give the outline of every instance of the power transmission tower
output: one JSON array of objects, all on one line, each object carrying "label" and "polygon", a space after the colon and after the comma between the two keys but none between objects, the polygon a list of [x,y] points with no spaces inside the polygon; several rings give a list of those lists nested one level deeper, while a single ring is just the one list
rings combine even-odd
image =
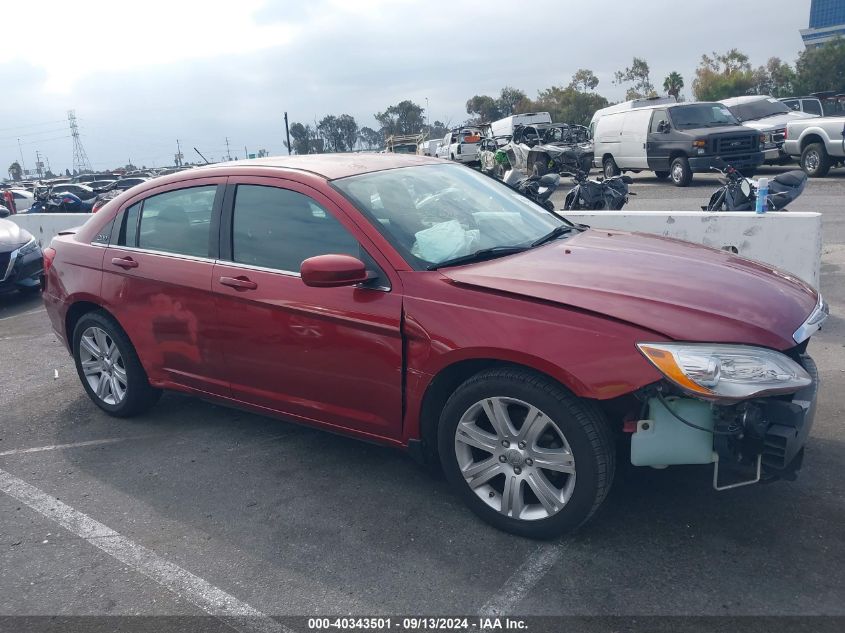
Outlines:
[{"label": "power transmission tower", "polygon": [[84,171],[92,171],[90,163],[81,141],[74,110],[68,110],[68,120],[73,141],[73,169],[78,174]]},{"label": "power transmission tower", "polygon": [[227,160],[229,161],[233,160],[232,159],[229,148],[229,141],[227,136],[225,140],[227,151],[226,149],[227,156]]}]

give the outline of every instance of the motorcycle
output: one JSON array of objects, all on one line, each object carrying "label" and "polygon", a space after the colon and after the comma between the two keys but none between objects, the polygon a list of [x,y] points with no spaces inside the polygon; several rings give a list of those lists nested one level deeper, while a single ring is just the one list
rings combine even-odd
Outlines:
[{"label": "motorcycle", "polygon": [[637,195],[629,191],[629,185],[633,183],[633,179],[626,175],[619,175],[608,178],[589,179],[587,174],[583,170],[578,170],[573,174],[567,174],[573,177],[574,186],[567,195],[565,199],[564,210],[620,210],[628,201],[630,195]]},{"label": "motorcycle", "polygon": [[560,175],[551,173],[541,176],[533,176],[524,177],[516,170],[511,169],[504,176],[502,182],[521,194],[549,211],[554,211],[554,205],[550,199],[560,182]]},{"label": "motorcycle", "polygon": [[36,188],[34,195],[35,200],[27,213],[88,213],[92,212],[93,206],[93,201],[89,202],[84,202],[77,196],[69,192],[63,192],[59,194],[53,194],[51,189],[45,188]]},{"label": "motorcycle", "polygon": [[[720,181],[722,186],[711,195],[709,203],[701,208],[706,211],[755,211],[758,188],[757,182],[749,178],[744,177],[737,169],[730,165],[722,162],[722,168],[716,167],[710,168],[724,175],[724,179]],[[794,170],[775,176],[769,183],[769,192],[767,198],[767,209],[777,211],[783,210],[802,193],[806,185],[808,178],[804,171]]]}]

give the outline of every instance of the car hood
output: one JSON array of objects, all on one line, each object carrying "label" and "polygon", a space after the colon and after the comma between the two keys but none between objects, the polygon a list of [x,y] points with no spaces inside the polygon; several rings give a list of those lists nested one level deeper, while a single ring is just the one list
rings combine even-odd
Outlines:
[{"label": "car hood", "polygon": [[29,232],[21,228],[14,222],[4,219],[0,219],[0,251],[5,251],[12,250],[24,244],[30,240],[32,236]]},{"label": "car hood", "polygon": [[785,128],[788,123],[792,121],[810,118],[819,118],[814,115],[801,112],[789,112],[760,119],[743,121],[743,125],[761,131],[768,131]]},{"label": "car hood", "polygon": [[465,266],[441,269],[441,273],[456,283],[558,304],[603,315],[633,324],[675,340],[753,344],[783,350],[794,346],[793,334],[815,308],[817,295],[813,289],[789,274],[726,252],[678,240],[651,235],[613,231],[590,230],[519,254]]}]

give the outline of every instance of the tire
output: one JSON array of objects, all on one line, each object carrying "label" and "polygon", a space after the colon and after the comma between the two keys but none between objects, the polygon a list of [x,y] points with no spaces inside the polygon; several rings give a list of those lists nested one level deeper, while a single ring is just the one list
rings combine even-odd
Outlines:
[{"label": "tire", "polygon": [[603,162],[603,171],[605,179],[608,179],[615,176],[620,175],[621,172],[618,167],[615,161],[612,157],[606,157]]},{"label": "tire", "polygon": [[657,179],[662,180],[669,178],[671,172],[667,171],[655,171],[654,173]]},{"label": "tire", "polygon": [[[525,369],[508,367],[486,370],[465,381],[448,400],[442,412],[438,429],[439,456],[446,477],[474,513],[498,529],[531,538],[552,538],[577,529],[593,515],[609,492],[615,469],[615,447],[607,424],[597,407],[577,398],[551,379]],[[538,412],[530,429],[525,429],[525,421],[532,412]],[[552,468],[539,467],[541,457]],[[499,431],[489,422],[497,418]],[[498,412],[498,416],[488,417],[486,411]],[[473,477],[465,472],[473,467],[476,471]]]},{"label": "tire", "polygon": [[[94,311],[81,317],[75,327],[72,338],[73,355],[78,375],[88,395],[96,405],[114,417],[129,417],[146,411],[158,401],[162,391],[151,386],[134,348],[125,332],[113,318],[102,312]],[[94,388],[103,385],[101,396]],[[109,350],[104,358],[103,350]]]},{"label": "tire", "polygon": [[800,159],[800,165],[802,170],[810,177],[814,177],[821,178],[827,176],[832,166],[832,163],[824,145],[820,143],[814,143],[807,146],[802,152]]},{"label": "tire", "polygon": [[683,156],[674,158],[670,165],[670,176],[674,185],[678,187],[686,187],[691,183],[693,176],[688,159]]}]

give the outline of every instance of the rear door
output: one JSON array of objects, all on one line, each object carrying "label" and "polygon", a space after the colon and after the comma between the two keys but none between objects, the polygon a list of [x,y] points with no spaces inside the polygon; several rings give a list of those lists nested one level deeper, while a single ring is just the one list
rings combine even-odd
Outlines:
[{"label": "rear door", "polygon": [[634,109],[626,114],[622,129],[620,149],[621,161],[617,160],[618,166],[622,168],[639,169],[648,169],[648,164],[646,146],[651,114],[651,110]]},{"label": "rear door", "polygon": [[[353,222],[331,200],[310,187],[287,180],[246,176],[230,179],[221,228],[221,259],[214,268],[213,281],[229,380],[234,398],[266,409],[329,426],[382,437],[400,438],[402,426],[402,341],[400,331],[402,303],[398,277],[387,273],[387,262],[358,231]],[[350,254],[363,260],[377,278],[365,286],[330,288],[307,287],[299,275],[301,261],[318,254]]]},{"label": "rear door", "polygon": [[225,178],[204,178],[168,185],[144,194],[143,198],[130,200],[118,214],[103,265],[102,295],[107,305],[130,337],[151,380],[157,383],[176,383],[195,390],[227,396],[228,386],[222,374],[222,359],[211,280],[217,245],[217,219],[224,190]]}]

